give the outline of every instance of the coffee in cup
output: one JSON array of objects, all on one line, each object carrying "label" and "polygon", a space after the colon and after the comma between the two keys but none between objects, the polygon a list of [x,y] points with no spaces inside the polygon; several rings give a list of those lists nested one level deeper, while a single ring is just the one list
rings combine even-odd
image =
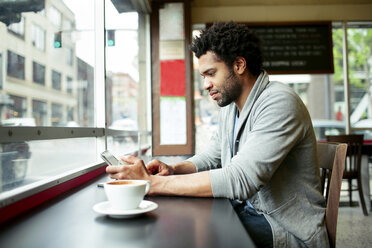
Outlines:
[{"label": "coffee in cup", "polygon": [[151,185],[150,181],[146,180],[115,180],[117,181],[108,182],[104,184],[104,190],[112,208],[116,210],[127,210],[136,209],[140,204],[144,197],[148,192]]}]

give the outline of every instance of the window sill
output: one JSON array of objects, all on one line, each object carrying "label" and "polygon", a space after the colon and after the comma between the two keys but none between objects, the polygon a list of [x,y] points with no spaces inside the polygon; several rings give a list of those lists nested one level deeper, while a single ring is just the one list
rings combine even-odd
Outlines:
[{"label": "window sill", "polygon": [[0,194],[0,224],[14,217],[19,214],[39,205],[54,197],[82,184],[104,173],[105,172],[106,163],[100,163],[98,164],[91,164],[84,167],[61,174],[57,176],[48,178],[44,180],[39,180],[36,182],[7,191]]},{"label": "window sill", "polygon": [[[105,173],[106,163],[97,161],[97,163],[92,163],[74,170],[70,170],[62,174],[44,179],[38,179],[38,181],[7,191],[0,193],[0,224],[14,217],[39,205],[63,193],[80,185]],[[141,155],[145,154],[150,147],[146,146],[141,148]],[[127,153],[138,157],[138,150]]]}]

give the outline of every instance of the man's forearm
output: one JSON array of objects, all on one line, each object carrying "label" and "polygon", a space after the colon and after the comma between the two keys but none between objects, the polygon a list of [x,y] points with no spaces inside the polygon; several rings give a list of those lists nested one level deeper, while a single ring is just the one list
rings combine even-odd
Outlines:
[{"label": "man's forearm", "polygon": [[171,165],[174,174],[187,174],[194,173],[196,172],[196,168],[194,164],[192,162],[186,161],[184,161],[177,164]]},{"label": "man's forearm", "polygon": [[210,174],[208,170],[203,172],[183,175],[161,176],[154,175],[150,176],[151,184],[150,194],[167,195],[189,196],[204,197],[211,197],[213,196],[210,179]]}]

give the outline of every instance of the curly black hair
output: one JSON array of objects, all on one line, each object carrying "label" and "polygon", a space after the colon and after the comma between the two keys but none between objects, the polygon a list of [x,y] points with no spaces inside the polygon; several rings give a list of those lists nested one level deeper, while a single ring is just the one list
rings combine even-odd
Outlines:
[{"label": "curly black hair", "polygon": [[226,63],[228,67],[232,68],[233,63],[238,56],[244,57],[246,61],[248,70],[254,75],[259,75],[262,69],[263,59],[261,40],[257,35],[244,24],[238,24],[232,21],[224,23],[220,22],[215,23],[209,28],[202,31],[199,37],[194,38],[191,46],[191,50],[195,55],[198,58],[210,51],[215,53],[219,59]]}]

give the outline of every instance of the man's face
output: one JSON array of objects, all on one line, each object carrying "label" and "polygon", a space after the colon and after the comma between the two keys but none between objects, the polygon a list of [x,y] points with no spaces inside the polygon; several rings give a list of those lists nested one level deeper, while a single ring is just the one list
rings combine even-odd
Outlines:
[{"label": "man's face", "polygon": [[231,67],[231,70],[223,61],[219,61],[216,55],[212,52],[208,52],[199,58],[199,70],[200,74],[204,77],[204,89],[209,91],[209,93],[213,100],[215,100],[220,107],[226,106],[237,99],[240,95],[242,90],[242,86],[240,81]]}]

